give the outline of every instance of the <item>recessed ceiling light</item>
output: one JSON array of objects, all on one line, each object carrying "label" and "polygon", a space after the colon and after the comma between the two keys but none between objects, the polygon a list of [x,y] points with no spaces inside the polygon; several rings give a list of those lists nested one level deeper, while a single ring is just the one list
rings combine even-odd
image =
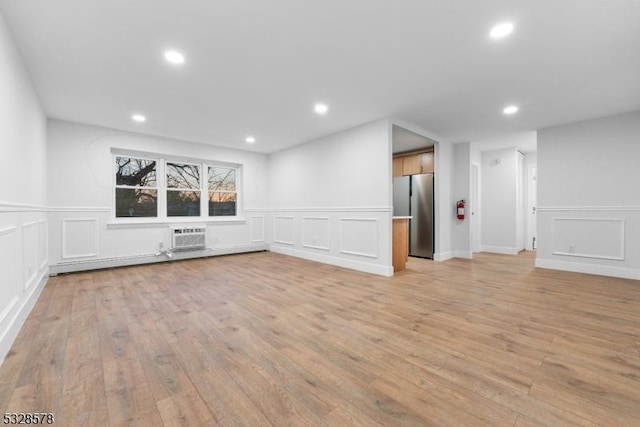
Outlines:
[{"label": "recessed ceiling light", "polygon": [[518,107],[514,105],[509,105],[511,106],[508,106],[503,109],[503,113],[507,115],[511,115],[516,113],[518,111]]},{"label": "recessed ceiling light", "polygon": [[245,139],[246,142],[251,144],[256,142],[256,139],[254,137],[250,136]]},{"label": "recessed ceiling light", "polygon": [[491,29],[490,34],[491,38],[497,39],[505,37],[512,33],[514,26],[511,22],[505,22],[498,24]]},{"label": "recessed ceiling light", "polygon": [[164,56],[167,61],[173,64],[183,64],[185,60],[184,55],[179,52],[171,50],[164,52]]},{"label": "recessed ceiling light", "polygon": [[327,113],[328,111],[328,107],[326,104],[320,103],[316,103],[314,107],[314,111],[318,114],[323,115]]},{"label": "recessed ceiling light", "polygon": [[131,117],[133,121],[138,122],[144,122],[146,121],[146,117],[140,114],[135,114]]}]

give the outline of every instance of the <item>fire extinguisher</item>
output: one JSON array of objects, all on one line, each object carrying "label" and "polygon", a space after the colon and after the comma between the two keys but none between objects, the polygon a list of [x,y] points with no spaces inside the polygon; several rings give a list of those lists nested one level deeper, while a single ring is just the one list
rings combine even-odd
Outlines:
[{"label": "fire extinguisher", "polygon": [[456,202],[457,214],[457,219],[462,220],[466,219],[465,218],[465,200],[460,200]]}]

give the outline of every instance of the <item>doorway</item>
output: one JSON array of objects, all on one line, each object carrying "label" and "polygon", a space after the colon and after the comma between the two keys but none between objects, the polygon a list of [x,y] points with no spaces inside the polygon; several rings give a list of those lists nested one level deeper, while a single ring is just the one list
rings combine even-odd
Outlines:
[{"label": "doorway", "polygon": [[516,250],[521,251],[525,250],[526,246],[525,240],[527,235],[526,230],[525,201],[525,157],[523,153],[517,150],[516,182]]},{"label": "doorway", "polygon": [[537,164],[532,164],[528,166],[527,177],[527,237],[526,250],[536,250],[537,246],[537,217],[536,213],[537,199]]}]

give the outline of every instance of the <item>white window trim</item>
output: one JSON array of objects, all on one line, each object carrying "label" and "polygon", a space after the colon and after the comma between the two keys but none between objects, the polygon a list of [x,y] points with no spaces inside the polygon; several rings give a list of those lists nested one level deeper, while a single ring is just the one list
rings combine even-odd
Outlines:
[{"label": "white window trim", "polygon": [[[240,223],[247,222],[244,216],[243,189],[243,165],[216,160],[188,158],[164,154],[143,152],[116,148],[111,148],[112,202],[109,226],[162,226],[179,223],[192,224],[196,223],[207,224]],[[130,157],[140,159],[156,161],[156,187],[147,187],[157,191],[158,195],[157,204],[157,217],[116,217],[116,188],[148,188],[146,187],[133,187],[116,185],[116,175],[113,168],[116,157]],[[173,190],[166,187],[166,163],[188,164],[200,167],[201,175],[200,190],[190,190],[200,192],[201,196],[200,200],[201,206],[200,216],[167,216],[167,191]],[[209,166],[236,169],[236,192],[222,191],[236,194],[236,216],[208,216],[208,207],[209,192],[208,185],[208,170]],[[174,189],[178,191],[190,191],[187,189]]]}]

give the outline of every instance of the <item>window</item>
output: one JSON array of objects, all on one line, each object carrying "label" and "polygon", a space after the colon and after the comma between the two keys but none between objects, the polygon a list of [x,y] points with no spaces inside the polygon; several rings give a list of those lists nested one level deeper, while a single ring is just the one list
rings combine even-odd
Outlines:
[{"label": "window", "polygon": [[187,159],[166,158],[157,154],[131,153],[114,153],[115,171],[114,214],[115,218],[156,218],[162,221],[171,218],[202,218],[237,217],[239,209],[239,193],[241,174],[241,166]]},{"label": "window", "polygon": [[237,196],[236,187],[236,169],[223,167],[210,166],[208,174],[208,212],[209,216],[236,216],[236,211]]},{"label": "window", "polygon": [[115,161],[116,184],[115,195],[115,217],[156,217],[158,213],[158,205],[157,176],[156,171],[157,161],[145,159],[129,157],[122,157],[116,156]]},{"label": "window", "polygon": [[201,184],[200,173],[200,166],[190,164],[166,163],[167,208],[167,217],[182,216],[188,217],[195,216],[200,216]]}]

